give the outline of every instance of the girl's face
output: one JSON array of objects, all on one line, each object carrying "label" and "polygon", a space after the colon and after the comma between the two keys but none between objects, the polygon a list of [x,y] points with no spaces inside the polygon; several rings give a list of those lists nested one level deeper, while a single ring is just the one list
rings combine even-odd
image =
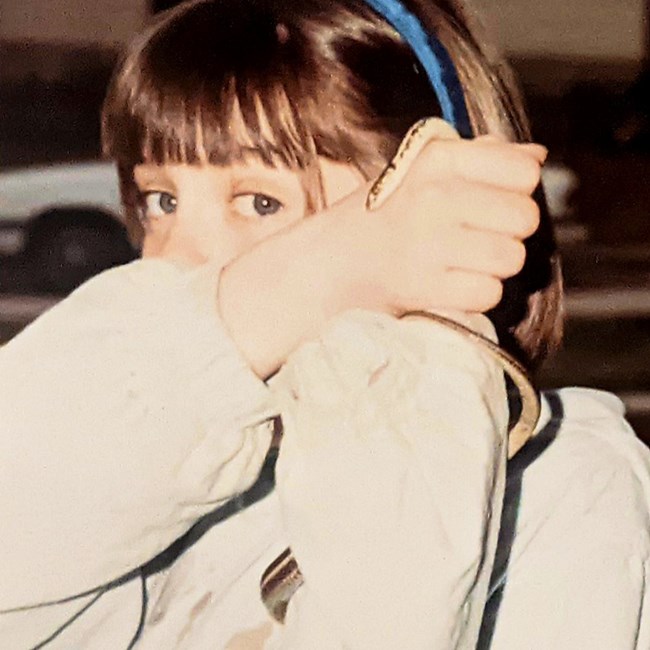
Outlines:
[{"label": "girl's face", "polygon": [[[141,209],[144,228],[143,257],[165,259],[184,266],[194,266],[210,261],[223,265],[249,250],[258,242],[292,225],[306,215],[306,199],[298,174],[284,167],[271,168],[251,158],[248,162],[226,166],[176,164],[154,165],[147,164],[135,166],[134,175],[141,197]],[[331,205],[348,195],[365,181],[354,166],[320,159],[326,205]]]}]

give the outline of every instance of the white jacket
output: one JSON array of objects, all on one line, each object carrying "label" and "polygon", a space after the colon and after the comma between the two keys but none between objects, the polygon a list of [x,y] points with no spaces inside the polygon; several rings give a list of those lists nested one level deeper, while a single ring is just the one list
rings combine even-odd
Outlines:
[{"label": "white jacket", "polygon": [[[465,340],[428,322],[399,323],[387,317],[359,313],[343,316],[316,342],[300,349],[268,388],[249,371],[219,325],[213,310],[212,279],[204,272],[185,274],[162,262],[140,261],[92,280],[0,351],[1,495],[3,529],[0,609],[25,608],[0,615],[0,648],[29,648],[46,639],[94,598],[98,598],[46,648],[126,648],[142,622],[137,648],[266,648],[470,648],[476,644],[492,566],[504,483],[505,404],[501,373]],[[505,510],[505,520],[512,526],[506,588],[488,603],[492,648],[648,648],[648,618],[644,612],[648,555],[648,454],[624,422],[619,401],[607,394],[571,389],[550,400],[566,411],[559,415],[545,402],[537,446],[544,449],[522,473],[510,465],[508,491],[520,494],[517,521]],[[29,606],[60,600],[111,582],[155,556],[205,514],[254,482],[270,443],[270,417],[281,410],[286,428],[274,492],[212,527],[170,566],[143,579],[138,574],[102,593],[41,607]],[[285,627],[271,622],[259,599],[259,577],[267,564],[290,543],[307,581],[292,600]],[[521,451],[522,467],[537,448],[533,445]],[[500,551],[496,571],[498,589],[505,559]]]}]

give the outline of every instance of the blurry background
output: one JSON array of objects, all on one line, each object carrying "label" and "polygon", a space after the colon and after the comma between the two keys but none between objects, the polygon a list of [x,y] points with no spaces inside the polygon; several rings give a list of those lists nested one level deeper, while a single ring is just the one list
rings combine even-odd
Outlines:
[{"label": "blurry background", "polygon": [[[583,384],[615,390],[627,404],[629,415],[642,437],[650,442],[650,227],[650,180],[647,176],[650,158],[650,0],[474,0],[491,14],[487,26],[510,57],[525,90],[537,140],[551,147],[546,183],[558,227],[558,238],[564,254],[567,289],[567,335],[564,350],[544,369],[543,385]],[[114,171],[107,165],[85,164],[99,158],[98,112],[117,51],[154,13],[176,3],[159,0],[0,0],[0,341],[8,339],[36,315],[88,275],[133,256],[120,225]]]}]

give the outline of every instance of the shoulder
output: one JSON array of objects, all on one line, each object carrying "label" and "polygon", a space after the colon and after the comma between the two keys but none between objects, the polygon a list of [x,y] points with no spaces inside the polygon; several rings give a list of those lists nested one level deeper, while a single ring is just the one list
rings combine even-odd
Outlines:
[{"label": "shoulder", "polygon": [[534,529],[544,520],[544,527],[566,530],[582,527],[604,543],[642,546],[646,555],[650,546],[650,451],[636,436],[624,416],[624,406],[616,396],[606,392],[579,388],[569,388],[545,393],[543,399],[542,423],[536,436],[513,461],[509,473],[512,491],[520,490],[520,520],[517,527]]},{"label": "shoulder", "polygon": [[538,435],[548,439],[548,456],[559,456],[569,462],[573,468],[588,467],[592,471],[602,467],[614,470],[627,470],[637,475],[644,484],[650,475],[650,451],[637,437],[634,431],[625,418],[625,408],[620,399],[611,393],[593,389],[572,387],[543,393],[543,404]]},{"label": "shoulder", "polygon": [[492,600],[492,617],[496,606],[498,614],[490,648],[620,648],[647,647],[638,643],[640,629],[644,639],[648,633],[648,623],[642,615],[647,590],[650,561],[650,451],[637,439],[624,416],[624,405],[612,394],[588,389],[570,388],[544,393],[542,422],[535,437],[509,462],[505,502],[493,581],[494,590],[503,587],[502,601]]}]

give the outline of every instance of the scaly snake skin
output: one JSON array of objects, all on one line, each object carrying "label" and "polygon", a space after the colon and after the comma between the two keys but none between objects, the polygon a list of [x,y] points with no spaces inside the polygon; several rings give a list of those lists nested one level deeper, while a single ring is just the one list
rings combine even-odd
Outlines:
[{"label": "scaly snake skin", "polygon": [[[538,393],[532,384],[525,368],[513,357],[491,340],[453,320],[428,311],[410,311],[402,317],[420,317],[429,319],[454,331],[478,345],[494,359],[508,375],[519,392],[521,401],[521,412],[518,420],[510,430],[508,436],[508,459],[517,453],[533,433],[540,415],[540,403]],[[456,139],[460,137],[452,126],[439,118],[425,118],[414,124],[405,136],[395,155],[369,191],[365,207],[370,211],[378,209],[398,187],[410,166],[425,146],[432,140]],[[265,571],[260,582],[262,600],[274,619],[283,624],[289,600],[305,580],[291,551],[288,547]]]}]

